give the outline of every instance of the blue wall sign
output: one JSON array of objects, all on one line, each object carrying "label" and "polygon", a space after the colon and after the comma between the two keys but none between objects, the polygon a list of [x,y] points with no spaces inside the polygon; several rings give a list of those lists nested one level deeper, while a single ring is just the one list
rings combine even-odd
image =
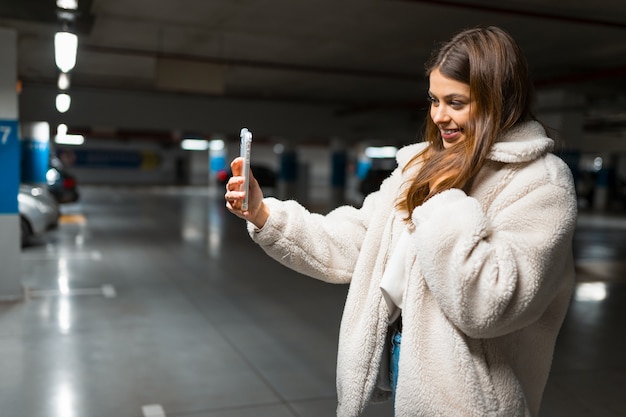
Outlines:
[{"label": "blue wall sign", "polygon": [[17,198],[19,190],[20,174],[20,146],[18,134],[18,120],[0,120],[0,176],[2,179],[0,182],[0,214],[14,214],[18,213],[18,202]]}]

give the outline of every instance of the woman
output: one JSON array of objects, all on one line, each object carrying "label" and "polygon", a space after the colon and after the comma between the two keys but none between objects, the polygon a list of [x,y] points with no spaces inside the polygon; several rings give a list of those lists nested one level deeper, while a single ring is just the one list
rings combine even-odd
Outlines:
[{"label": "woman", "polygon": [[[231,165],[235,175],[226,186],[227,209],[248,221],[249,234],[270,256],[297,271],[328,282],[350,284],[341,325],[337,365],[338,417],[359,416],[368,402],[390,398],[392,387],[396,416],[537,416],[552,358],[555,341],[567,309],[574,282],[572,238],[576,220],[576,199],[570,171],[562,161],[550,153],[554,143],[531,114],[532,87],[524,57],[513,39],[501,29],[490,27],[465,30],[434,52],[426,67],[429,85],[430,110],[422,142],[402,148],[397,155],[398,167],[377,191],[367,197],[360,209],[343,206],[324,216],[310,213],[296,202],[264,198],[255,180],[251,180],[249,211],[241,212],[241,159],[235,159]],[[395,341],[389,363],[387,352],[389,338]]]}]

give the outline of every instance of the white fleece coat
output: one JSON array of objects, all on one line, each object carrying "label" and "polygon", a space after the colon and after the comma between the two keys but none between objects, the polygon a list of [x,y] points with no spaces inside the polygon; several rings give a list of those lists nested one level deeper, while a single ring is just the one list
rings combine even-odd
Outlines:
[{"label": "white fleece coat", "polygon": [[250,235],[269,255],[294,270],[328,282],[350,284],[340,330],[337,371],[338,417],[357,417],[369,401],[383,400],[390,395],[375,387],[388,328],[388,310],[379,285],[387,261],[403,231],[408,228],[411,234],[405,270],[408,275],[403,316],[403,333],[395,407],[396,416],[453,417],[536,417],[552,360],[555,341],[567,309],[574,283],[572,240],[576,219],[576,199],[571,173],[564,162],[549,152],[554,145],[538,122],[527,122],[509,131],[494,145],[487,162],[466,192],[456,188],[442,192],[415,209],[408,225],[402,219],[406,214],[395,209],[396,198],[411,173],[401,170],[426,144],[413,144],[398,151],[398,169],[382,183],[381,189],[366,198],[361,209],[343,205],[324,216],[311,213],[294,201],[265,200],[271,211],[267,223],[260,230],[249,224]]}]

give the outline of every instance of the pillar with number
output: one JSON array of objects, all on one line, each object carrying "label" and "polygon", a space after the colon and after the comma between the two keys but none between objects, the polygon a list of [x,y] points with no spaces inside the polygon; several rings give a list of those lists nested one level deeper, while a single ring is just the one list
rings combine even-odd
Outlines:
[{"label": "pillar with number", "polygon": [[20,264],[21,260],[20,225],[18,202],[20,175],[20,147],[18,131],[18,108],[16,87],[17,77],[17,32],[12,29],[0,28],[0,48],[3,52],[3,59],[0,65],[0,176],[2,180],[0,184],[0,263],[2,270],[0,277],[0,301],[22,299],[21,272]]}]

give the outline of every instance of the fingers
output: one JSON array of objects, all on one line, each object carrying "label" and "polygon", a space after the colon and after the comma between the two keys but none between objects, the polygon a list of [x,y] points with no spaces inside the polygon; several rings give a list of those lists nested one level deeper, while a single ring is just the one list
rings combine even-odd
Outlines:
[{"label": "fingers", "polygon": [[226,206],[229,211],[234,212],[240,211],[241,205],[236,199],[228,199],[227,197],[226,202]]},{"label": "fingers", "polygon": [[240,176],[234,176],[229,179],[226,185],[226,192],[224,195],[226,202],[226,206],[228,210],[238,215],[243,212],[241,209],[243,200],[245,196],[245,192],[241,191],[244,182],[244,178]]},{"label": "fingers", "polygon": [[253,175],[252,170],[250,170],[250,180],[247,192],[250,193],[249,200],[249,209],[244,211],[241,208],[246,193],[243,189],[245,179],[242,172],[243,166],[243,158],[237,156],[231,163],[231,169],[232,175],[226,185],[226,192],[224,195],[226,202],[226,206],[228,210],[239,217],[246,219],[253,213],[257,211],[259,204],[262,199],[262,192],[256,180]]},{"label": "fingers", "polygon": [[242,217],[243,212],[241,206],[242,208],[242,198],[237,198],[229,197],[227,192],[225,196],[226,204],[227,209],[233,213],[241,217]]}]

